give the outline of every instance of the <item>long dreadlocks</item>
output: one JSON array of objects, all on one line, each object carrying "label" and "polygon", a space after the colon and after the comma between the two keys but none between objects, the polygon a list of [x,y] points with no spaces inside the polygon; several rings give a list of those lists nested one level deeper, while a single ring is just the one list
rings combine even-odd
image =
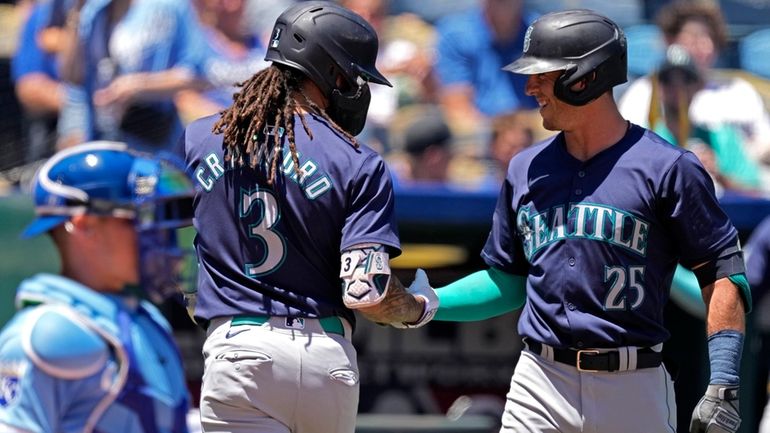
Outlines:
[{"label": "long dreadlocks", "polygon": [[[253,168],[257,165],[261,154],[269,155],[270,172],[267,179],[268,184],[272,184],[276,174],[281,145],[281,134],[285,132],[296,173],[302,175],[296,150],[294,130],[295,125],[294,114],[299,114],[300,120],[305,131],[312,141],[313,136],[301,111],[302,104],[297,102],[297,95],[301,95],[305,102],[314,112],[322,117],[357,148],[359,144],[352,135],[337,125],[318,105],[313,102],[301,91],[301,79],[305,77],[299,71],[280,65],[274,64],[257,73],[244,82],[237,85],[243,89],[235,94],[233,104],[222,112],[212,131],[217,134],[223,134],[223,146],[225,153],[225,161],[238,166],[247,164]],[[263,136],[262,131],[269,125],[273,126],[272,134],[276,148],[274,152],[269,153],[269,149],[263,149],[269,143],[268,136]]]}]

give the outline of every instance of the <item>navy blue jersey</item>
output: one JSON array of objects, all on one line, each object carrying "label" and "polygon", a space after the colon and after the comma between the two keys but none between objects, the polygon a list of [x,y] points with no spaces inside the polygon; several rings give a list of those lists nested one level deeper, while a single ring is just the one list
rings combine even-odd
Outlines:
[{"label": "navy blue jersey", "polygon": [[481,255],[487,264],[513,274],[527,276],[527,300],[519,320],[519,334],[556,347],[596,347],[649,346],[664,342],[669,335],[663,324],[663,312],[677,262],[688,268],[716,258],[721,251],[738,243],[737,232],[718,203],[710,177],[693,154],[668,143],[653,133],[634,124],[620,142],[584,162],[572,157],[566,150],[563,133],[527,149],[513,158],[499,196],[491,232]]},{"label": "navy blue jersey", "polygon": [[[305,118],[314,138],[310,141],[297,116],[295,132],[296,147],[304,175],[300,180],[294,167],[285,137],[277,174],[272,185],[267,184],[267,159],[262,154],[256,168],[234,168],[223,159],[222,135],[211,133],[218,116],[211,116],[196,121],[187,127],[181,143],[186,164],[201,188],[194,199],[196,236],[195,245],[199,260],[198,294],[195,315],[197,319],[210,320],[215,317],[238,315],[265,315],[311,317],[344,316],[353,323],[353,313],[342,304],[340,272],[341,251],[356,244],[375,243],[387,245],[392,258],[400,253],[394,210],[394,199],[389,171],[380,155],[364,145],[357,149],[322,119],[308,114]],[[266,148],[272,150],[276,147],[271,143]]]},{"label": "navy blue jersey", "polygon": [[754,305],[758,305],[770,289],[770,216],[766,216],[760,223],[751,233],[745,247],[746,275],[751,288]]}]

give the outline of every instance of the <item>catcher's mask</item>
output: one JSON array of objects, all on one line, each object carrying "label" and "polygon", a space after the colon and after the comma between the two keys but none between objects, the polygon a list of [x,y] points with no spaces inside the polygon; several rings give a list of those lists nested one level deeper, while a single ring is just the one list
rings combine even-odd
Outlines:
[{"label": "catcher's mask", "polygon": [[[378,48],[377,34],[368,22],[350,10],[329,1],[304,1],[284,11],[276,20],[268,46],[265,60],[295,68],[302,72],[315,83],[329,100],[326,112],[339,126],[353,135],[359,134],[364,127],[371,97],[368,82],[393,86],[375,67]],[[340,75],[345,82],[338,86]]]},{"label": "catcher's mask", "polygon": [[[564,71],[555,82],[554,91],[555,96],[566,103],[577,106],[585,105],[617,85],[627,81],[627,49],[626,38],[620,27],[608,18],[589,10],[577,9],[546,14],[536,20],[526,31],[522,57],[503,68],[514,73],[531,75],[555,71]],[[573,90],[572,86],[585,78],[585,88],[578,91]]]},{"label": "catcher's mask", "polygon": [[183,292],[185,284],[192,284],[196,267],[192,253],[178,246],[176,228],[192,225],[192,199],[195,188],[179,162],[171,155],[142,153],[129,149],[124,142],[96,141],[79,145],[59,152],[50,158],[38,171],[33,184],[36,219],[22,232],[22,238],[29,238],[51,230],[69,220],[72,216],[87,214],[129,219],[133,220],[138,240],[140,285],[148,297],[155,302],[161,302],[170,296]]}]

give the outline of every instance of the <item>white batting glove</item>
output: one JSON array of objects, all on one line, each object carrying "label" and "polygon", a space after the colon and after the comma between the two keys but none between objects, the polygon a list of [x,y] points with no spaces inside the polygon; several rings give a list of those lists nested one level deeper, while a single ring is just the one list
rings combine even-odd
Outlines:
[{"label": "white batting glove", "polygon": [[435,290],[431,287],[426,273],[421,269],[416,269],[415,278],[411,285],[405,290],[416,297],[421,297],[424,301],[424,307],[422,315],[416,322],[408,323],[391,323],[392,326],[403,329],[418,328],[428,323],[434,316],[439,306],[439,299]]},{"label": "white batting glove", "polygon": [[735,433],[739,428],[741,421],[739,413],[738,386],[720,385],[709,385],[705,394],[694,409],[689,429],[690,433]]}]

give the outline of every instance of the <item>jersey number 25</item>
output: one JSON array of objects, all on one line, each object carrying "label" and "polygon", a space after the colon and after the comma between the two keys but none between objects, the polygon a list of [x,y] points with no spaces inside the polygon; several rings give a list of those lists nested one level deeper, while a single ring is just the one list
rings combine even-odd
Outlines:
[{"label": "jersey number 25", "polygon": [[631,266],[627,267],[619,266],[607,266],[605,269],[604,281],[612,284],[605,300],[604,308],[609,311],[616,310],[634,310],[642,304],[645,296],[645,291],[641,283],[644,279],[644,266]]}]

